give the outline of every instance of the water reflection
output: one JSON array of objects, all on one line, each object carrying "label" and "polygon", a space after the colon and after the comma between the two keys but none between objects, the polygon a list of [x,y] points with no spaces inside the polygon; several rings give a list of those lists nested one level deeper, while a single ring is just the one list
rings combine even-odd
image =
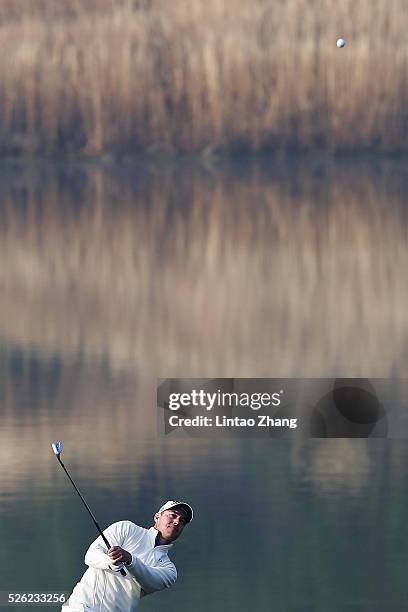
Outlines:
[{"label": "water reflection", "polygon": [[[178,587],[144,602],[145,611],[176,609],[275,610],[373,611],[402,610],[406,600],[405,560],[408,554],[406,524],[408,452],[404,440],[312,440],[298,445],[292,441],[158,437],[155,404],[156,376],[404,376],[407,353],[407,262],[406,176],[398,164],[279,167],[268,164],[148,168],[54,168],[8,169],[0,184],[0,378],[1,399],[0,462],[1,466],[0,537],[6,554],[0,562],[3,588],[69,590],[83,572],[82,557],[94,533],[50,449],[51,440],[61,438],[66,443],[66,462],[103,526],[126,517],[148,526],[159,501],[180,495],[197,507],[197,521],[176,553],[182,581]],[[22,578],[14,560],[23,558],[30,569]]]},{"label": "water reflection", "polygon": [[265,164],[235,164],[206,169],[200,166],[152,168],[77,168],[10,173],[1,184],[0,262],[1,309],[0,332],[3,338],[69,356],[78,353],[107,360],[115,367],[130,366],[142,371],[175,376],[297,376],[353,375],[386,376],[404,369],[407,355],[407,277],[401,273],[407,266],[406,176],[398,164],[316,165],[288,169]]}]

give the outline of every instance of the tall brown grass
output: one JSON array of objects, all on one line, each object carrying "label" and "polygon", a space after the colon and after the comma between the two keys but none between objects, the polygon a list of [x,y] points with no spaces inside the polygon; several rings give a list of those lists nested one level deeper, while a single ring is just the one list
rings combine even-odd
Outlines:
[{"label": "tall brown grass", "polygon": [[[0,154],[51,154],[121,155],[130,153],[162,151],[173,152],[252,151],[269,150],[280,152],[313,150],[395,152],[408,151],[408,60],[406,0],[280,0],[31,0],[0,0],[0,16]],[[339,51],[334,42],[342,34],[349,44]]]}]

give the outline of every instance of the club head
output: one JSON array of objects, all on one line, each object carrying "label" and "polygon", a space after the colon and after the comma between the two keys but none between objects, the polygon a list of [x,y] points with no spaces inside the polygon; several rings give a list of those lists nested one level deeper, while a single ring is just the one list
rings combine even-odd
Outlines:
[{"label": "club head", "polygon": [[62,441],[56,441],[52,443],[52,448],[56,456],[59,457],[59,456],[63,449],[63,445],[64,446]]}]

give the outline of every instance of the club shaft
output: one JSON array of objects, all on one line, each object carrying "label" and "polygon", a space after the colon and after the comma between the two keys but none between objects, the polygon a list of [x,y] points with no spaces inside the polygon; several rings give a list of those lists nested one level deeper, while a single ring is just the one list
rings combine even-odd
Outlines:
[{"label": "club shaft", "polygon": [[[82,501],[93,521],[98,531],[103,539],[105,544],[109,550],[111,547],[109,543],[92,512],[87,503],[78,489],[64,465],[59,456],[57,454],[57,459],[64,470],[71,483]],[[119,572],[125,577],[126,573],[123,568]]]}]

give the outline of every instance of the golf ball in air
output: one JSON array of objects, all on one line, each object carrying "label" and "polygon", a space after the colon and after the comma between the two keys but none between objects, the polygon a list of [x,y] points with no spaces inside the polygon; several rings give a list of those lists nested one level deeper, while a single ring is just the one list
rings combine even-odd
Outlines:
[{"label": "golf ball in air", "polygon": [[339,38],[336,43],[338,48],[342,48],[344,47],[346,43],[344,39],[343,38]]}]

